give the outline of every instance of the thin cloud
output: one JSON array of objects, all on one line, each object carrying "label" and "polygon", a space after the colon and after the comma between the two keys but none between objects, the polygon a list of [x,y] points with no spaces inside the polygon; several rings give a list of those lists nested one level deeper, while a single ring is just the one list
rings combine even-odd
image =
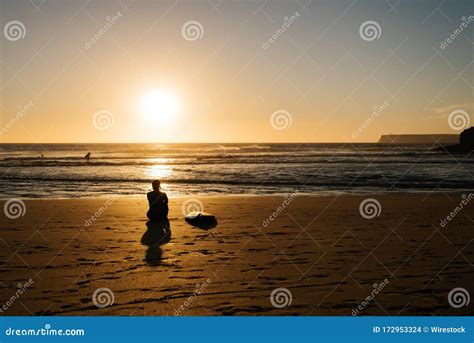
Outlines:
[{"label": "thin cloud", "polygon": [[440,107],[436,107],[429,110],[429,111],[433,113],[433,115],[425,117],[424,120],[429,120],[447,118],[448,115],[453,111],[459,109],[463,110],[468,112],[473,109],[473,103],[462,103],[460,104],[456,104]]}]

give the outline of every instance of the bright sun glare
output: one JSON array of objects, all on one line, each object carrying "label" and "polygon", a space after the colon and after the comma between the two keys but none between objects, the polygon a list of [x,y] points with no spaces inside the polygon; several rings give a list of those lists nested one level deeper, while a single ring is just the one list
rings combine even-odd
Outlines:
[{"label": "bright sun glare", "polygon": [[174,115],[178,113],[180,106],[179,101],[175,94],[169,91],[162,89],[154,89],[144,94],[141,99],[140,104],[140,108],[141,112],[145,115],[148,120],[157,120],[169,122],[172,121]]}]

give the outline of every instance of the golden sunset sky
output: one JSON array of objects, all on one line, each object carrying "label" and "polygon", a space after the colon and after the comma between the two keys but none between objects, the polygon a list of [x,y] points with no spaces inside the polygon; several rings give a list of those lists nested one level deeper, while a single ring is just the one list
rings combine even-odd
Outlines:
[{"label": "golden sunset sky", "polygon": [[[466,111],[472,118],[473,72],[473,23],[469,22],[451,43],[444,43],[472,14],[472,4],[469,0],[440,3],[436,1],[402,1],[395,6],[383,1],[228,1],[220,2],[196,1],[47,1],[35,4],[25,0],[0,0],[0,21],[3,33],[0,42],[1,131],[0,142],[257,142],[373,142],[386,133],[458,133],[448,125],[448,114],[456,109]],[[367,37],[359,30],[367,21],[376,22],[379,27],[376,37]],[[20,37],[9,31],[11,21],[20,22]],[[272,123],[272,114],[276,112],[287,122]],[[369,118],[373,119],[360,133],[354,134]],[[384,104],[383,110],[374,115],[373,110]]]}]

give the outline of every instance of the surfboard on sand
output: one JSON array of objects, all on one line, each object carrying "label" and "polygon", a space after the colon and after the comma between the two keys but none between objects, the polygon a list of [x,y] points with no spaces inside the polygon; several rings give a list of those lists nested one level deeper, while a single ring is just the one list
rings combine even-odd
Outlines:
[{"label": "surfboard on sand", "polygon": [[211,214],[204,212],[189,212],[185,217],[185,221],[189,224],[196,227],[207,229],[215,227],[217,225],[217,221],[215,216]]}]

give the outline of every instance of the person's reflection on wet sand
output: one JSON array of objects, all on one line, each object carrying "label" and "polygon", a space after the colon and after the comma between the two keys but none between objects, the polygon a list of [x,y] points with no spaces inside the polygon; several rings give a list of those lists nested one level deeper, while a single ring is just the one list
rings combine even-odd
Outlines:
[{"label": "person's reflection on wet sand", "polygon": [[141,242],[144,245],[149,246],[145,254],[145,260],[147,264],[154,266],[160,265],[162,258],[162,250],[160,246],[169,242],[171,238],[171,233],[169,220],[167,218],[159,221],[148,221],[146,224],[147,230],[142,237]]}]

